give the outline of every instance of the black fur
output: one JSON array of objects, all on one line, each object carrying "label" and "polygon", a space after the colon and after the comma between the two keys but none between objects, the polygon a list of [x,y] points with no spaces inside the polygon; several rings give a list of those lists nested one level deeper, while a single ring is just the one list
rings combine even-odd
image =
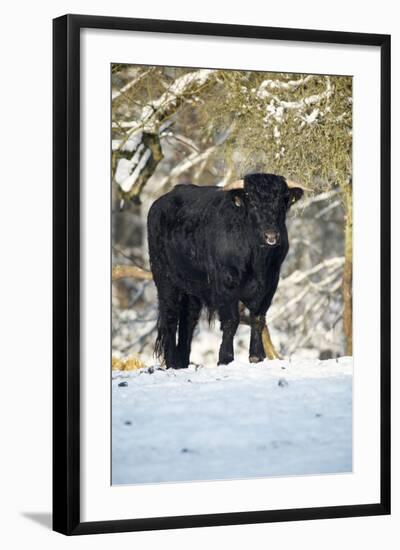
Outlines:
[{"label": "black fur", "polygon": [[251,174],[244,177],[244,189],[224,191],[216,187],[201,187],[189,184],[176,186],[173,190],[154,202],[148,214],[148,236],[151,267],[158,293],[159,308],[158,333],[155,350],[165,361],[168,368],[186,368],[189,363],[192,336],[203,306],[208,309],[210,317],[215,310],[220,318],[223,336],[219,354],[219,364],[226,364],[233,360],[233,339],[239,323],[239,300],[249,309],[251,324],[250,357],[252,361],[262,361],[265,357],[261,335],[266,313],[270,305],[278,284],[280,269],[289,247],[287,231],[285,223],[286,213],[291,204],[302,197],[303,191],[299,188],[289,189],[283,177],[270,174]]}]

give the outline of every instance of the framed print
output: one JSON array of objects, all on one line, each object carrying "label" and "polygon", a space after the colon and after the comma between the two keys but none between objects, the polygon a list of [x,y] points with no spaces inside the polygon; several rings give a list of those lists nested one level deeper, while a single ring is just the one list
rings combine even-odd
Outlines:
[{"label": "framed print", "polygon": [[53,510],[54,530],[68,535],[390,514],[390,36],[384,35],[74,15],[54,19],[54,213]]}]

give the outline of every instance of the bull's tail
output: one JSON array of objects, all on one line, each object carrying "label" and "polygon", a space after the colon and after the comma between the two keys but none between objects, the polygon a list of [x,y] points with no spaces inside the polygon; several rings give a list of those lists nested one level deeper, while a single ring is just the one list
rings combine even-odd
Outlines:
[{"label": "bull's tail", "polygon": [[180,307],[179,293],[175,288],[171,287],[165,279],[159,280],[155,277],[158,295],[158,308],[157,331],[157,335],[154,352],[157,357],[161,359],[162,363],[166,363],[167,367],[177,367],[176,337]]}]

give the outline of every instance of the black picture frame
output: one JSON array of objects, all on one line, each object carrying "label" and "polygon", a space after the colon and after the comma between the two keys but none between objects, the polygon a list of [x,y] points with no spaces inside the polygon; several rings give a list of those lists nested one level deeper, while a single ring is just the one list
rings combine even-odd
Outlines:
[{"label": "black picture frame", "polygon": [[[390,514],[390,36],[386,35],[252,26],[78,15],[66,15],[53,20],[53,232],[53,442],[53,530],[70,535],[257,523],[379,515]],[[381,493],[379,502],[369,504],[198,515],[90,522],[81,522],[80,517],[80,31],[85,28],[217,36],[224,37],[251,38],[369,46],[379,46],[381,53],[381,169],[380,175],[381,211],[381,320],[380,390],[381,408],[380,474]]]}]

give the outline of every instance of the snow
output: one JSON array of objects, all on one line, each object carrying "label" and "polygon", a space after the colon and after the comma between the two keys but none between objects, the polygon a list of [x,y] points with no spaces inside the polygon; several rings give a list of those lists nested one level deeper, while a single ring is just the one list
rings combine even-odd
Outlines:
[{"label": "snow", "polygon": [[[132,134],[124,143],[124,140],[116,139],[112,140],[112,150],[115,151],[119,149],[123,151],[131,152],[133,153],[138,147],[141,143],[143,138],[143,133],[144,132],[140,131]],[[124,144],[121,146],[122,142]]]},{"label": "snow", "polygon": [[151,151],[142,144],[141,143],[131,160],[121,159],[118,164],[116,172],[115,179],[123,191],[129,192],[147,163],[151,155]]},{"label": "snow", "polygon": [[307,83],[315,77],[315,75],[307,75],[306,77],[295,80],[291,80],[287,82],[283,82],[275,80],[268,79],[263,81],[259,87],[257,95],[260,99],[264,99],[272,94],[268,90],[268,88],[271,89],[285,90],[290,91],[295,90],[302,85]]},{"label": "snow", "polygon": [[265,361],[256,365],[235,361],[226,366],[191,366],[183,370],[166,370],[156,366],[129,372],[114,371],[112,378],[112,484],[134,484],[185,481],[208,480],[350,472],[352,468],[352,358],[345,357],[337,360],[296,359],[291,361]]},{"label": "snow", "polygon": [[280,140],[281,134],[277,126],[274,126],[273,132],[274,138],[278,141]]},{"label": "snow", "polygon": [[333,95],[334,90],[329,77],[325,77],[326,83],[326,89],[319,94],[314,94],[296,101],[288,101],[280,100],[279,97],[273,95],[266,90],[266,86],[268,86],[271,81],[265,81],[265,85],[257,94],[259,98],[263,100],[271,96],[272,98],[266,106],[266,114],[263,120],[267,126],[272,119],[279,123],[282,123],[286,111],[290,110],[299,111],[299,119],[308,124],[312,124],[316,121],[318,116],[323,116],[324,113],[318,109],[314,109],[310,115],[302,116],[301,111],[306,108],[328,99]]},{"label": "snow", "polygon": [[307,115],[299,117],[304,121],[304,122],[308,124],[312,124],[315,123],[319,115],[321,114],[319,109],[318,108],[314,108],[311,113]]},{"label": "snow", "polygon": [[175,101],[178,97],[182,95],[194,84],[198,85],[198,87],[202,86],[210,77],[215,71],[211,69],[202,69],[187,73],[176,79],[167,91],[157,100],[153,101],[151,105],[154,111],[156,110],[172,101]]}]

